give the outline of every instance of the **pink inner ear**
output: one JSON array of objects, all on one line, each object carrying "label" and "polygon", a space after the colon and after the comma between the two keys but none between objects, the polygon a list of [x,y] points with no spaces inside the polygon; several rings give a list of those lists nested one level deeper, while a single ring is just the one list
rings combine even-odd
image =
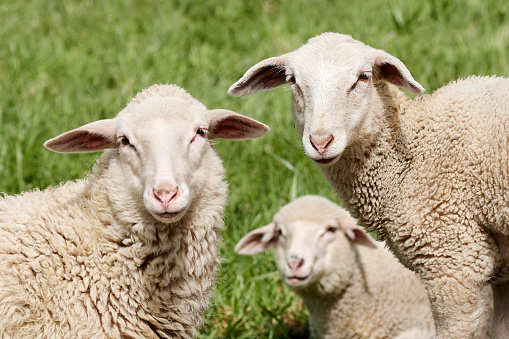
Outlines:
[{"label": "pink inner ear", "polygon": [[243,96],[278,87],[286,82],[286,77],[285,60],[281,57],[273,57],[265,60],[257,64],[247,71],[243,77],[229,89],[228,93],[237,96]]},{"label": "pink inner ear", "polygon": [[231,119],[226,122],[224,120],[218,124],[214,128],[214,134],[220,138],[229,139],[238,139],[242,137],[248,129],[245,123],[241,123],[232,119]]},{"label": "pink inner ear", "polygon": [[84,152],[89,152],[102,150],[113,146],[113,142],[101,134],[80,130],[75,130],[67,133],[61,136],[47,142],[45,146],[54,151],[63,153]]},{"label": "pink inner ear", "polygon": [[395,66],[391,64],[385,63],[380,66],[380,73],[383,74],[387,81],[388,81],[399,87],[406,87],[406,82],[401,75],[399,71]]},{"label": "pink inner ear", "polygon": [[215,139],[219,138],[228,139],[243,139],[258,138],[266,134],[269,130],[269,127],[253,119],[249,118],[228,110],[217,109],[209,111],[210,124],[209,129],[209,139]]}]

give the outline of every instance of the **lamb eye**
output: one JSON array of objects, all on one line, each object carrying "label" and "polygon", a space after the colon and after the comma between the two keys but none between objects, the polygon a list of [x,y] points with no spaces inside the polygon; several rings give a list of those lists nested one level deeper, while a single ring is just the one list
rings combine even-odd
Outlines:
[{"label": "lamb eye", "polygon": [[294,76],[292,75],[287,75],[286,78],[286,82],[289,83],[293,84],[296,83],[296,80]]},{"label": "lamb eye", "polygon": [[278,236],[282,236],[283,234],[281,229],[277,229],[277,232]]},{"label": "lamb eye", "polygon": [[201,128],[198,128],[196,134],[198,135],[205,136],[206,134],[206,130]]},{"label": "lamb eye", "polygon": [[363,72],[359,75],[358,79],[362,81],[366,81],[370,78],[371,74],[372,73],[367,72]]},{"label": "lamb eye", "polygon": [[329,226],[326,228],[326,232],[331,233],[335,233],[338,229],[337,227],[333,226]]},{"label": "lamb eye", "polygon": [[122,145],[132,147],[130,148],[134,148],[134,145],[132,145],[127,137],[123,136],[122,138],[121,136],[120,142]]}]

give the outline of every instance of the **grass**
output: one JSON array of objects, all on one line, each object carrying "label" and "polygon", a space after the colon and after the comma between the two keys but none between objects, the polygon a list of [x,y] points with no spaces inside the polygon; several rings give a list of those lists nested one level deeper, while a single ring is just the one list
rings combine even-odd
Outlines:
[{"label": "grass", "polygon": [[44,141],[65,131],[98,119],[114,117],[138,91],[155,83],[175,83],[185,88],[210,108],[228,108],[270,124],[272,132],[262,139],[242,142],[221,141],[216,146],[224,162],[230,187],[229,205],[226,210],[221,272],[201,334],[201,338],[304,338],[308,336],[305,311],[301,302],[281,283],[270,252],[243,258],[234,254],[233,246],[247,231],[270,222],[272,216],[282,205],[303,194],[321,194],[337,202],[333,193],[317,169],[304,155],[290,116],[290,94],[287,87],[245,98],[230,98],[225,92],[248,68],[263,59],[291,51],[311,37],[325,31],[343,32],[399,57],[408,67],[414,76],[429,92],[456,78],[471,75],[509,75],[509,8],[504,0],[444,0],[416,1],[394,0],[352,1],[336,0],[312,1],[308,0],[236,1],[217,0],[201,2],[171,0],[167,1],[19,0],[0,3],[0,186],[1,191],[11,194],[85,176],[98,154],[61,155],[48,152],[41,146]]}]

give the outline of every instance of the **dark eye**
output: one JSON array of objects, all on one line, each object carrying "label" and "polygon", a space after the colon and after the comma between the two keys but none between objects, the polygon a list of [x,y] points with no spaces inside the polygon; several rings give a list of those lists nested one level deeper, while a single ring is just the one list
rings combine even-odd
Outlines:
[{"label": "dark eye", "polygon": [[289,83],[293,84],[296,83],[296,80],[294,76],[292,75],[287,75],[286,78],[286,82]]},{"label": "dark eye", "polygon": [[206,134],[206,130],[201,128],[198,128],[196,134],[198,135],[205,136]]},{"label": "dark eye", "polygon": [[277,229],[277,232],[278,236],[282,236],[282,234],[283,234],[281,229]]},{"label": "dark eye", "polygon": [[132,147],[130,148],[134,148],[134,145],[132,145],[127,137],[123,136],[122,138],[121,136],[120,142],[122,145]]},{"label": "dark eye", "polygon": [[367,72],[363,72],[359,75],[358,80],[364,81],[366,81],[371,77],[371,73]]},{"label": "dark eye", "polygon": [[335,233],[338,229],[337,227],[333,226],[329,226],[326,228],[326,232],[331,233]]}]

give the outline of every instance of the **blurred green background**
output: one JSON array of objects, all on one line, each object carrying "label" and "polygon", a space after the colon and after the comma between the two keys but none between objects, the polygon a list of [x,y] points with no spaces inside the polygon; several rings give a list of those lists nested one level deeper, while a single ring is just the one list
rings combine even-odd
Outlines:
[{"label": "blurred green background", "polygon": [[297,48],[311,37],[326,31],[346,33],[374,47],[383,49],[401,59],[428,93],[456,78],[471,75],[509,75],[509,7],[506,0],[405,1],[401,0],[345,1],[280,0],[266,1],[169,1],[19,0],[0,2],[0,191],[11,194],[81,177],[88,173],[98,154],[54,154],[41,147],[44,141],[65,131],[98,119],[114,117],[137,92],[155,83],[176,83],[210,108],[227,108],[269,124],[272,131],[262,139],[241,142],[221,141],[217,143],[218,152],[223,160],[230,186],[229,203],[226,210],[221,272],[201,334],[201,338],[308,338],[306,315],[301,302],[281,284],[270,252],[243,258],[232,253],[235,243],[251,229],[267,224],[280,207],[296,197],[305,194],[321,194],[337,202],[334,194],[315,166],[305,156],[290,116],[290,92],[286,86],[246,98],[230,98],[225,92],[248,68],[263,59],[285,53]]}]

